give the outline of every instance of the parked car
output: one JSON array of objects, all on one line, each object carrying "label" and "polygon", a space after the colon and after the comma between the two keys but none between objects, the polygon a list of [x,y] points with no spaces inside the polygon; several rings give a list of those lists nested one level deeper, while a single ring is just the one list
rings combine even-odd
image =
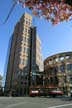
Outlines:
[{"label": "parked car", "polygon": [[31,88],[29,92],[29,96],[36,97],[34,96],[39,96],[39,89],[37,88]]},{"label": "parked car", "polygon": [[34,97],[37,96],[50,96],[54,97],[58,96],[63,95],[63,91],[61,89],[57,88],[30,88],[29,95],[30,96]]},{"label": "parked car", "polygon": [[52,88],[48,91],[48,95],[54,97],[58,96],[63,95],[63,91],[61,89],[57,88]]},{"label": "parked car", "polygon": [[39,88],[39,96],[47,96],[47,89],[45,88]]}]

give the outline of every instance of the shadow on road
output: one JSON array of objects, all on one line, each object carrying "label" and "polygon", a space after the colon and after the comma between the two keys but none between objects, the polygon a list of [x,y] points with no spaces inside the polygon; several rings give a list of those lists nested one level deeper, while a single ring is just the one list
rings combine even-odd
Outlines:
[{"label": "shadow on road", "polygon": [[72,101],[72,97],[68,96],[66,96],[60,99],[63,101]]}]

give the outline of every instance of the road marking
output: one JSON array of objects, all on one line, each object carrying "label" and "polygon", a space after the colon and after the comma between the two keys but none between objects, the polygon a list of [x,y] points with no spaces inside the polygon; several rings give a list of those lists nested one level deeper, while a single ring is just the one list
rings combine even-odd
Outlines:
[{"label": "road marking", "polygon": [[72,104],[65,104],[63,105],[56,106],[50,107],[46,107],[49,108],[60,108],[66,106],[71,106]]},{"label": "road marking", "polygon": [[3,108],[12,108],[19,105],[26,104],[26,102],[21,102],[19,103],[8,105],[5,107]]},{"label": "road marking", "polygon": [[3,100],[1,99],[5,100],[9,99],[9,100],[13,98],[11,97],[0,97],[0,100]]}]

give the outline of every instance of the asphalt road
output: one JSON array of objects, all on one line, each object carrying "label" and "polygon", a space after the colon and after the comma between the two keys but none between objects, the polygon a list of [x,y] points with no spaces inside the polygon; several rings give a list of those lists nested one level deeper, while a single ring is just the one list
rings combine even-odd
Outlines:
[{"label": "asphalt road", "polygon": [[72,98],[66,97],[62,98],[62,97],[53,98],[47,97],[46,98],[42,97],[38,98],[40,97],[33,97],[35,98],[29,97],[0,97],[0,108],[72,108]]}]

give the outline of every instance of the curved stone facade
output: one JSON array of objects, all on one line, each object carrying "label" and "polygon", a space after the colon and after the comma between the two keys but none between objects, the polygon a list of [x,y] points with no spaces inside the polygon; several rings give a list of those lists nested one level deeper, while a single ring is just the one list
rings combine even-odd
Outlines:
[{"label": "curved stone facade", "polygon": [[46,59],[45,59],[44,63],[44,67],[46,79],[45,83],[48,84],[57,84],[61,87],[62,87],[65,92],[67,92],[71,90],[72,88],[72,52],[63,52],[65,53],[60,53],[49,57]]}]

